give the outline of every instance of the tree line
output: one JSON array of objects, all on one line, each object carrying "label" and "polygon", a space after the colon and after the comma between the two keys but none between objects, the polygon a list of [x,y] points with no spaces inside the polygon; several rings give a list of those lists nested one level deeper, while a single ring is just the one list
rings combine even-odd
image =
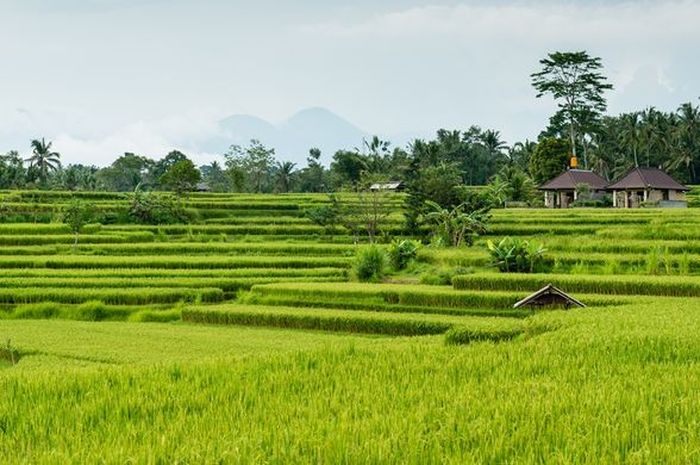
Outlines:
[{"label": "tree line", "polygon": [[328,167],[321,163],[321,151],[310,148],[304,167],[279,159],[274,149],[254,139],[246,146],[232,145],[220,160],[198,167],[181,151],[173,151],[158,160],[134,153],[125,153],[104,169],[80,164],[61,166],[59,155],[45,139],[31,141],[32,156],[24,160],[15,150],[0,157],[0,189],[27,188],[124,191],[145,190],[168,190],[182,193],[200,188],[217,192],[283,193],[288,192],[333,192],[346,187],[360,189],[371,180],[401,180],[414,192],[446,207],[458,205],[465,186],[489,185],[495,196],[506,200],[527,201],[534,186],[556,176],[569,166],[571,157],[576,157],[581,167],[591,169],[612,180],[634,166],[661,167],[682,182],[697,184],[700,180],[700,109],[691,102],[681,104],[676,111],[664,112],[652,107],[616,116],[607,115],[606,93],[612,89],[605,76],[601,59],[582,52],[553,52],[540,61],[541,69],[530,77],[537,97],[552,97],[559,107],[535,142],[527,140],[508,145],[497,130],[472,126],[463,130],[439,130],[431,140],[417,139],[405,147],[392,147],[390,143],[375,136],[353,149],[336,151]]}]

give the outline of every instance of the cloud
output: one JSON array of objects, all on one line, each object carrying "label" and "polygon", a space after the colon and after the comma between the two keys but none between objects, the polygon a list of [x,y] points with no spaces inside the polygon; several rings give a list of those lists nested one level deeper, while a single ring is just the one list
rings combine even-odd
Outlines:
[{"label": "cloud", "polygon": [[363,20],[354,22],[330,21],[306,25],[301,28],[307,32],[342,38],[392,37],[397,38],[448,36],[467,39],[472,38],[506,40],[515,38],[526,41],[579,40],[598,42],[616,39],[628,42],[642,40],[646,37],[660,38],[667,41],[698,35],[697,21],[700,16],[700,1],[686,0],[682,1],[659,1],[591,3],[578,2],[556,3],[542,2],[534,3],[494,4],[471,5],[467,4],[422,6],[371,16]]},{"label": "cloud", "polygon": [[120,127],[115,130],[103,135],[88,137],[77,137],[68,132],[58,134],[54,139],[54,148],[63,154],[63,163],[79,163],[103,166],[109,165],[119,156],[126,152],[132,152],[152,158],[157,159],[162,157],[172,150],[180,150],[187,154],[197,163],[207,163],[214,160],[218,155],[199,152],[194,150],[194,141],[217,134],[218,128],[217,124],[218,118],[216,114],[191,114],[171,116],[158,120],[140,121]]}]

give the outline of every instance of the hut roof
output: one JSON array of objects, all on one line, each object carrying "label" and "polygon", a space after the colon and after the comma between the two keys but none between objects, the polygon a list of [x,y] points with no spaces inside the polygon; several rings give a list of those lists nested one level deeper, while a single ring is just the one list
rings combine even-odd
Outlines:
[{"label": "hut roof", "polygon": [[527,297],[517,302],[513,306],[513,308],[517,308],[528,305],[532,306],[563,305],[567,307],[572,306],[585,307],[585,305],[576,299],[550,284]]},{"label": "hut roof", "polygon": [[385,183],[375,183],[370,186],[370,190],[399,190],[404,187],[404,183],[401,181],[389,181]]},{"label": "hut roof", "polygon": [[608,183],[605,179],[594,172],[590,170],[574,169],[569,169],[560,175],[538,187],[541,190],[574,190],[577,184],[587,184],[592,188],[596,190],[605,189]]},{"label": "hut roof", "polygon": [[669,175],[663,171],[657,168],[641,168],[637,167],[632,169],[618,181],[608,186],[608,190],[643,189],[651,188],[654,189],[665,189],[683,191],[688,191],[689,188],[679,183]]}]

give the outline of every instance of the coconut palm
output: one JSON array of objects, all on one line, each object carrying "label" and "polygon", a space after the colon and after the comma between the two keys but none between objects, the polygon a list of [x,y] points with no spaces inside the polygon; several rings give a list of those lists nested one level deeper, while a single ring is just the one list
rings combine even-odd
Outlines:
[{"label": "coconut palm", "polygon": [[487,130],[482,133],[480,138],[482,143],[485,147],[490,155],[494,156],[502,154],[506,150],[508,149],[506,142],[501,139],[500,131],[491,130]]},{"label": "coconut palm", "polygon": [[292,179],[294,174],[294,169],[297,164],[287,161],[285,162],[278,162],[276,168],[276,175],[275,173],[277,187],[280,192],[289,192],[292,183]]},{"label": "coconut palm", "polygon": [[45,186],[49,173],[54,172],[59,169],[61,165],[60,160],[60,153],[51,151],[52,142],[46,143],[43,137],[41,140],[35,139],[31,141],[32,153],[34,154],[29,158],[24,161],[30,162],[30,168],[34,168],[37,170],[42,186]]},{"label": "coconut palm", "polygon": [[673,157],[668,163],[669,170],[682,167],[686,169],[691,180],[695,182],[695,175],[694,162],[700,155],[699,151],[700,143],[700,110],[690,103],[684,103],[678,110],[676,117],[676,122],[675,129],[673,134],[676,150],[673,151]]},{"label": "coconut palm", "polygon": [[642,139],[642,125],[639,112],[630,113],[621,115],[620,120],[621,122],[620,139],[621,145],[631,151],[635,167],[639,167],[638,158],[638,154]]}]

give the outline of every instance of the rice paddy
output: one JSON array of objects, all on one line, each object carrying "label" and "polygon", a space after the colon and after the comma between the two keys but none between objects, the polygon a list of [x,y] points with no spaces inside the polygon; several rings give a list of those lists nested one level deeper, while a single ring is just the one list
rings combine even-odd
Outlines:
[{"label": "rice paddy", "polygon": [[[104,222],[87,225],[75,245],[69,228],[53,220],[74,195],[85,199],[107,220],[126,202],[119,193],[0,192],[0,463],[230,463],[234,464],[383,463],[694,463],[700,461],[700,337],[700,210],[604,209],[542,210],[494,210],[489,232],[469,248],[423,247],[408,270],[375,284],[352,282],[352,258],[365,239],[339,226],[331,233],[309,221],[304,210],[327,203],[327,196],[312,194],[267,195],[193,194],[183,202],[196,220],[188,225],[139,225]],[[516,236],[545,245],[545,270],[535,274],[499,273],[491,266],[485,240]],[[587,308],[566,310],[513,309],[511,304],[550,282],[587,304]],[[402,232],[401,195],[393,197],[384,229],[387,237]],[[447,273],[449,282],[438,285],[420,284],[422,274]]]}]

